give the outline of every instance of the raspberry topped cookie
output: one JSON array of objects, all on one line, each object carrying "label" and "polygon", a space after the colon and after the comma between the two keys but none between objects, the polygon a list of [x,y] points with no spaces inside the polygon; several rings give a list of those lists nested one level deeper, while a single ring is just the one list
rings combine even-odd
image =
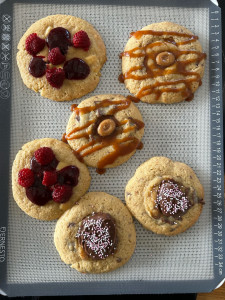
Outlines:
[{"label": "raspberry topped cookie", "polygon": [[120,267],[126,263],[131,257],[134,251],[136,244],[136,236],[135,227],[131,216],[128,210],[121,200],[111,195],[101,192],[89,192],[80,199],[79,203],[63,214],[57,222],[55,229],[54,240],[56,248],[63,262],[70,265],[78,271],[82,273],[102,273],[111,271]]},{"label": "raspberry topped cookie", "polygon": [[140,141],[144,132],[144,125],[141,114],[130,98],[119,95],[110,95],[97,95],[83,101],[77,106],[72,106],[73,112],[69,120],[66,130],[66,135],[65,137],[71,147],[77,154],[87,165],[98,168],[98,172],[104,172],[105,168],[115,167],[127,161],[141,145]]},{"label": "raspberry topped cookie", "polygon": [[193,170],[185,164],[180,162],[175,162],[165,157],[153,157],[138,167],[134,176],[131,178],[126,187],[125,196],[127,206],[131,212],[145,228],[159,234],[169,235],[175,235],[186,230],[194,224],[198,219],[202,210],[203,205],[204,191],[200,182]]},{"label": "raspberry topped cookie", "polygon": [[136,32],[131,32],[131,37],[127,43],[124,50],[121,54],[122,62],[122,73],[119,79],[124,82],[129,91],[142,101],[149,103],[164,103],[168,104],[178,102],[192,100],[195,92],[201,84],[201,80],[203,76],[205,63],[206,54],[202,52],[202,48],[198,40],[198,37],[184,27],[170,22],[163,22],[149,25]]},{"label": "raspberry topped cookie", "polygon": [[17,154],[13,164],[12,173],[12,186],[14,198],[20,208],[31,217],[43,220],[51,220],[59,218],[67,209],[73,206],[88,189],[90,185],[90,176],[87,167],[76,158],[69,146],[62,142],[54,139],[47,138],[32,141],[24,145]]},{"label": "raspberry topped cookie", "polygon": [[67,15],[51,15],[36,22],[28,29],[21,39],[18,45],[17,63],[24,83],[28,88],[40,93],[43,97],[58,101],[64,101],[79,98],[95,89],[100,79],[100,70],[106,60],[106,51],[104,43],[99,34],[93,27],[93,26],[86,21],[76,17]]}]

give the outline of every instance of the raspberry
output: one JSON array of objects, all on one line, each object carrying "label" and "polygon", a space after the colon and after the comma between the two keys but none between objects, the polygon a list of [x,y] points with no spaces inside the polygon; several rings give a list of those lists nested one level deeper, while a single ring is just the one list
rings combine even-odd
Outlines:
[{"label": "raspberry", "polygon": [[25,47],[28,53],[34,56],[39,52],[45,47],[45,40],[38,37],[36,33],[31,33],[27,38],[25,42]]},{"label": "raspberry", "polygon": [[90,46],[90,40],[86,32],[82,30],[80,31],[75,34],[74,33],[73,40],[73,44],[75,48],[81,48],[86,51],[88,51]]},{"label": "raspberry", "polygon": [[50,186],[55,184],[57,181],[57,175],[56,171],[44,171],[43,173],[43,177],[42,184],[46,186]]},{"label": "raspberry", "polygon": [[57,65],[63,63],[66,59],[66,58],[61,52],[59,48],[60,47],[58,47],[51,49],[51,50],[48,55],[48,59],[53,65]]},{"label": "raspberry", "polygon": [[52,197],[54,201],[59,203],[63,203],[68,201],[72,194],[72,187],[68,185],[64,185],[56,184],[53,190]]},{"label": "raspberry", "polygon": [[22,186],[27,188],[28,187],[32,186],[34,182],[34,175],[33,171],[27,168],[23,168],[25,169],[20,170],[18,174],[18,183]]},{"label": "raspberry", "polygon": [[50,69],[47,69],[46,73],[46,77],[49,83],[52,87],[59,88],[61,87],[65,78],[65,73],[63,69],[59,68],[54,68]]},{"label": "raspberry", "polygon": [[55,156],[51,148],[47,147],[43,147],[39,148],[39,149],[35,151],[34,155],[37,162],[42,165],[48,165],[53,160]]}]

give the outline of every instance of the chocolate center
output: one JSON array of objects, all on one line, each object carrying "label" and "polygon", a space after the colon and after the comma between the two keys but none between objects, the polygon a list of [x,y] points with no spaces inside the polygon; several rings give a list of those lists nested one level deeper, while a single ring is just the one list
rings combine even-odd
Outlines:
[{"label": "chocolate center", "polygon": [[113,219],[110,214],[104,213],[93,213],[93,214],[83,219],[76,235],[79,243],[82,247],[87,255],[89,257],[95,260],[99,260],[106,259],[109,255],[114,254],[117,244],[117,239],[115,223]]},{"label": "chocolate center", "polygon": [[157,190],[156,208],[160,209],[163,215],[168,216],[172,216],[176,218],[180,218],[182,215],[186,213],[188,209],[193,205],[188,197],[189,191],[190,189],[185,187],[182,185],[178,183],[173,180],[163,180],[159,187],[158,192]]}]

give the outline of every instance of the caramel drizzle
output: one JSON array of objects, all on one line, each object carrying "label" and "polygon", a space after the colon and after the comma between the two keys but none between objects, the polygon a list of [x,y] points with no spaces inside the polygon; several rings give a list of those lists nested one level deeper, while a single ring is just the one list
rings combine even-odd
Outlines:
[{"label": "caramel drizzle", "polygon": [[87,128],[96,121],[94,120],[92,120],[88,122],[84,125],[83,126],[74,128],[74,129],[65,136],[66,140],[70,140],[77,139],[83,137],[83,133],[81,134],[76,135],[72,137],[70,136],[73,135],[75,133]]},{"label": "caramel drizzle", "polygon": [[[206,59],[206,54],[198,51],[190,50],[178,50],[178,49],[171,51],[174,54],[176,61],[170,68],[163,68],[157,65],[155,61],[156,57],[159,52],[152,50],[150,53],[148,50],[161,45],[165,44],[165,42],[158,41],[147,45],[143,47],[137,47],[130,50],[122,52],[120,55],[121,59],[124,55],[125,57],[138,58],[144,57],[144,62],[142,66],[135,66],[120,76],[120,81],[128,79],[139,80],[144,80],[150,78],[155,78],[158,76],[163,76],[171,74],[181,74],[185,77],[187,76],[190,78],[187,78],[165,82],[156,82],[152,84],[142,87],[136,95],[137,98],[141,98],[147,95],[154,93],[157,101],[159,99],[163,92],[175,92],[173,93],[181,92],[183,96],[189,100],[193,97],[190,86],[192,82],[198,82],[201,86],[201,78],[198,72],[194,72],[186,71],[186,66],[192,63],[199,64],[201,60]],[[199,37],[190,34],[168,31],[170,32],[148,30],[144,30],[131,33],[131,36],[136,37],[134,38],[139,39],[144,35],[150,34],[157,36],[167,35],[172,36],[186,37],[188,39],[176,43],[172,37],[165,39],[165,41],[171,43],[175,45],[182,45],[190,43],[197,40]],[[185,54],[195,54],[195,58],[190,59],[186,60],[179,60],[179,57]],[[133,73],[139,70],[145,70],[146,73],[142,75],[136,75]],[[184,84],[180,87],[172,87],[180,83]],[[148,65],[149,58],[152,60],[152,64]]]},{"label": "caramel drizzle", "polygon": [[75,110],[73,109],[75,108],[79,105],[77,104],[72,104],[71,107],[71,111]]},{"label": "caramel drizzle", "polygon": [[126,98],[130,100],[135,103],[139,103],[140,101],[140,99],[130,95],[129,94]]},{"label": "caramel drizzle", "polygon": [[[120,139],[116,139],[113,144],[113,147],[114,151],[101,159],[98,164],[98,168],[103,169],[106,165],[111,164],[120,156],[123,156],[129,154],[134,151],[137,147],[139,143],[139,141],[137,138],[133,137],[125,137],[127,138]],[[130,143],[125,143],[125,142],[129,142]]]},{"label": "caramel drizzle", "polygon": [[96,101],[94,106],[83,107],[79,108],[78,107],[74,107],[73,111],[77,114],[75,115],[80,115],[89,113],[93,111],[95,111],[100,108],[105,108],[111,106],[113,106],[111,110],[107,113],[112,115],[119,111],[127,108],[130,106],[131,100],[128,99],[124,100],[119,100],[115,101],[107,99],[106,99],[102,101]]},{"label": "caramel drizzle", "polygon": [[134,38],[139,39],[144,35],[151,35],[160,36],[167,35],[172,36],[187,37],[188,39],[184,41],[178,42],[175,44],[179,45],[186,44],[190,42],[190,41],[192,42],[198,40],[198,36],[192,35],[186,33],[170,31],[163,31],[145,30],[139,30],[141,31],[132,32],[130,33],[130,37],[136,37]]},{"label": "caramel drizzle", "polygon": [[[101,158],[97,165],[99,174],[103,174],[105,172],[103,170],[105,166],[113,163],[119,156],[123,156],[129,154],[135,150],[140,145],[140,141],[135,137],[131,136],[120,138],[116,137],[120,134],[134,131],[139,130],[144,127],[144,123],[138,119],[129,118],[118,122],[116,129],[116,134],[103,138],[99,136],[93,136],[91,127],[89,130],[90,126],[95,123],[96,120],[92,120],[88,121],[85,125],[75,128],[64,137],[68,140],[78,139],[83,137],[87,139],[89,142],[74,151],[78,157],[82,158],[91,154],[106,147],[111,146],[113,147],[113,151]],[[137,99],[131,96],[125,100],[120,100],[114,101],[107,99],[100,101],[96,101],[94,106],[84,107],[81,108],[75,107],[72,108],[76,115],[86,114],[99,109],[109,107],[109,110],[107,111],[107,115],[113,115],[117,112],[129,107],[133,98],[137,103]],[[129,122],[131,120],[132,125],[125,128],[121,127]]]},{"label": "caramel drizzle", "polygon": [[62,142],[67,143],[66,134],[67,133],[63,133],[61,140]]}]

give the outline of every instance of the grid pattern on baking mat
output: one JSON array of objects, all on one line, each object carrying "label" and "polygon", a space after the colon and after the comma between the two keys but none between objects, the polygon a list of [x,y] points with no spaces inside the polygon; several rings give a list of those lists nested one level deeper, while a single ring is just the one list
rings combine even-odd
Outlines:
[{"label": "grid pattern on baking mat", "polygon": [[[90,191],[104,191],[114,195],[124,200],[124,187],[139,165],[150,157],[157,155],[162,155],[188,164],[194,169],[205,189],[205,204],[203,212],[197,224],[186,232],[178,236],[172,237],[162,237],[145,230],[136,221],[137,239],[137,246],[133,257],[124,267],[108,274],[89,276],[78,273],[62,263],[53,243],[53,235],[55,222],[46,222],[38,221],[27,216],[19,209],[14,201],[10,189],[9,212],[7,271],[7,283],[70,282],[149,280],[204,280],[213,278],[212,229],[211,203],[210,198],[211,191],[210,136],[210,111],[209,70],[207,61],[202,87],[197,91],[193,101],[174,105],[150,105],[143,103],[138,104],[146,125],[143,141],[144,145],[143,150],[137,152],[128,162],[121,166],[107,171],[105,175],[99,175],[91,168],[92,183]],[[60,139],[65,129],[70,113],[70,105],[78,102],[85,98],[67,103],[56,103],[30,91],[23,84],[16,63],[17,45],[21,36],[32,23],[45,16],[58,13],[78,16],[90,22],[100,32],[106,45],[108,60],[103,68],[100,84],[89,96],[108,93],[120,93],[124,95],[129,94],[124,86],[118,82],[118,76],[121,71],[121,64],[118,55],[123,49],[131,31],[137,30],[148,24],[168,20],[185,26],[198,36],[204,50],[208,55],[209,25],[209,10],[205,8],[151,7],[141,6],[81,5],[25,4],[19,3],[13,5],[13,43],[11,136],[10,168],[17,152],[24,143],[37,138],[48,137]]]}]

